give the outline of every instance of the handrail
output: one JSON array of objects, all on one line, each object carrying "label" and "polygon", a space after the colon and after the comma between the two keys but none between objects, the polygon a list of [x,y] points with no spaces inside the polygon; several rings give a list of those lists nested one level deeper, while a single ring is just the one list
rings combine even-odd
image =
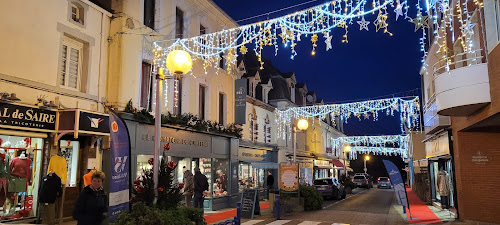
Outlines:
[{"label": "handrail", "polygon": [[[457,54],[444,58],[441,59],[433,65],[433,68],[434,76],[437,76],[445,72],[455,69],[468,66],[479,64],[483,63],[483,58],[485,58],[484,54],[483,53],[483,49],[476,49],[478,50],[474,50]],[[457,57],[461,57],[465,55],[465,59],[462,59],[457,61],[453,61],[449,63],[445,63],[451,59],[456,59]],[[464,66],[456,67],[457,65],[461,65],[459,64],[465,62],[467,66]],[[450,66],[454,66],[455,68],[451,69]]]},{"label": "handrail", "polygon": [[426,111],[427,112],[430,107],[435,103],[436,99],[436,93],[433,93],[431,97],[427,100],[425,105],[423,109],[424,109],[424,115]]}]

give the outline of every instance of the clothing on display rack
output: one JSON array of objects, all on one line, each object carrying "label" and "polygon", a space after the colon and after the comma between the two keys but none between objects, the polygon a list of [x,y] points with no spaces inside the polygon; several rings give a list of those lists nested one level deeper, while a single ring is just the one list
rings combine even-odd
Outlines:
[{"label": "clothing on display rack", "polygon": [[55,155],[51,157],[50,160],[48,168],[49,173],[52,172],[56,173],[61,179],[62,184],[64,185],[66,184],[67,176],[67,164],[66,159],[60,156],[56,155]]},{"label": "clothing on display rack", "polygon": [[39,193],[39,202],[42,203],[53,203],[56,201],[56,197],[58,197],[62,195],[62,186],[61,179],[57,174],[53,173],[48,173],[50,174],[46,175],[42,178],[42,181]]},{"label": "clothing on display rack", "polygon": [[84,185],[85,187],[91,184],[91,182],[92,174],[97,170],[93,169],[91,170],[86,174],[83,176],[84,181]]},{"label": "clothing on display rack", "polygon": [[29,183],[31,180],[30,172],[30,167],[32,162],[30,158],[24,157],[25,158],[19,157],[17,157],[11,160],[13,161],[10,164],[10,175],[13,176],[21,178],[26,178]]}]

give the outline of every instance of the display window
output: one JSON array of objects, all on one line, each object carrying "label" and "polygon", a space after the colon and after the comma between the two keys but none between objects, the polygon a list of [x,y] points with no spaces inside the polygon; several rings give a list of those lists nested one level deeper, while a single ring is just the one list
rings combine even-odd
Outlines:
[{"label": "display window", "polygon": [[67,168],[66,181],[66,187],[76,187],[77,185],[79,154],[80,148],[80,144],[78,141],[60,140],[59,147],[60,145],[60,150],[58,154],[58,156],[63,157],[66,161]]},{"label": "display window", "polygon": [[254,168],[251,163],[244,162],[240,162],[239,167],[239,177],[238,175],[239,181],[238,179],[239,187],[239,192],[241,192],[246,188],[252,188],[263,189],[264,187],[265,174],[266,174],[264,169],[260,168]]},{"label": "display window", "polygon": [[34,216],[36,215],[39,184],[41,167],[43,139],[39,138],[0,135],[0,220],[10,220]]},{"label": "display window", "polygon": [[225,159],[213,159],[213,166],[214,170],[213,175],[214,178],[213,183],[213,197],[226,196],[228,193],[228,188],[229,182],[228,183],[229,166],[229,160]]}]

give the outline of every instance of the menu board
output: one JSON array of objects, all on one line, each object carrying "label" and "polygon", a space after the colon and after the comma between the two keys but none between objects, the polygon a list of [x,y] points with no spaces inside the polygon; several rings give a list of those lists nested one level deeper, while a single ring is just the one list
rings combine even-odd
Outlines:
[{"label": "menu board", "polygon": [[287,164],[281,164],[280,167],[280,187],[281,191],[290,192],[294,192],[298,191],[299,187],[299,168],[297,164],[291,164],[293,165]]},{"label": "menu board", "polygon": [[256,189],[244,189],[242,193],[241,202],[241,218],[253,219],[254,214],[255,215],[260,215],[260,207],[258,199],[258,190]]}]

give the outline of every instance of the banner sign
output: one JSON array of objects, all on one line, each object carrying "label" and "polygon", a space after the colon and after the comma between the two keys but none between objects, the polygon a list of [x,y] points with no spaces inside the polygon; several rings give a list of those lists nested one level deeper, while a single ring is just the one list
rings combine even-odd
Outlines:
[{"label": "banner sign", "polygon": [[246,122],[246,106],[247,86],[247,79],[236,79],[235,82],[235,110],[234,114],[235,118],[235,124],[245,124]]},{"label": "banner sign", "polygon": [[290,192],[294,192],[298,191],[299,187],[299,167],[296,163],[295,165],[281,164],[280,167],[280,187],[281,191]]},{"label": "banner sign", "polygon": [[394,188],[396,194],[398,198],[399,204],[409,209],[409,206],[407,198],[406,188],[405,188],[403,180],[399,170],[395,165],[395,164],[390,161],[386,160],[382,160],[390,177],[390,180]]},{"label": "banner sign", "polygon": [[111,172],[110,186],[109,201],[109,208],[110,222],[114,222],[117,215],[122,211],[129,210],[129,170],[130,166],[129,164],[130,160],[129,156],[130,148],[130,140],[128,131],[123,121],[118,116],[111,112],[109,114],[110,140],[111,140],[110,152],[111,166],[110,170]]},{"label": "banner sign", "polygon": [[4,103],[0,103],[0,127],[4,126],[5,127],[20,129],[31,130],[36,130],[48,132],[52,132],[55,131],[56,125],[56,111],[47,110],[19,105],[13,104]]},{"label": "banner sign", "polygon": [[105,133],[105,134],[109,133],[109,116],[105,115],[98,114],[81,111],[80,110],[79,123],[79,131],[87,131],[101,133]]}]

